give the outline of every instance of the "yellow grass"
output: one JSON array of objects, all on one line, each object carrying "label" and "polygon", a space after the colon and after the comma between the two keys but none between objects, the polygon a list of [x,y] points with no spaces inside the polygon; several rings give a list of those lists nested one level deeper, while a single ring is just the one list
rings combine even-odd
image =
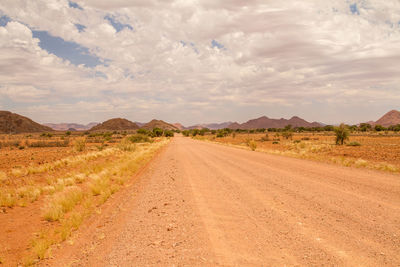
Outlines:
[{"label": "yellow grass", "polygon": [[59,221],[63,216],[67,212],[71,210],[81,201],[83,197],[83,193],[81,188],[74,186],[67,188],[65,192],[61,192],[53,195],[52,198],[45,207],[43,217],[48,221]]},{"label": "yellow grass", "polygon": [[[138,169],[149,161],[155,154],[158,150],[170,141],[166,139],[162,139],[157,142],[137,145],[134,149],[116,149],[122,153],[116,161],[108,161],[100,166],[98,165],[87,165],[81,173],[77,173],[64,178],[49,180],[50,184],[42,188],[42,192],[45,192],[49,194],[47,202],[43,209],[43,218],[50,222],[60,222],[60,226],[56,227],[55,230],[50,230],[47,234],[35,239],[33,249],[35,258],[42,259],[51,244],[66,240],[82,223],[85,219],[95,212],[96,208],[108,200],[108,198],[122,188],[122,185],[128,181]],[[104,150],[99,152],[106,156],[111,151]],[[112,153],[117,153],[115,149],[111,149]],[[81,187],[76,185],[81,183]],[[122,146],[126,147],[127,143]]]},{"label": "yellow grass", "polygon": [[86,138],[78,138],[77,140],[76,138],[74,145],[74,149],[79,152],[83,151],[85,150],[86,142]]},{"label": "yellow grass", "polygon": [[5,172],[1,171],[0,172],[0,184],[1,184],[5,183],[8,179],[7,174]]}]

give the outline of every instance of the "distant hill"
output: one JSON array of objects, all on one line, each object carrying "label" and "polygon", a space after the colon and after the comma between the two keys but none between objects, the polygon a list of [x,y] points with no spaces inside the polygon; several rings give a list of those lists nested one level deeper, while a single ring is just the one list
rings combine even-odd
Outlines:
[{"label": "distant hill", "polygon": [[228,128],[235,129],[246,129],[269,128],[283,128],[288,125],[290,125],[293,127],[320,127],[321,125],[320,123],[314,122],[310,123],[299,117],[295,116],[288,120],[283,118],[279,119],[272,119],[265,116],[259,118],[250,120],[245,123],[241,124],[236,123],[236,122],[231,124]]},{"label": "distant hill", "polygon": [[146,123],[139,122],[135,121],[134,123],[138,125],[140,127],[144,126]]},{"label": "distant hill", "polygon": [[179,129],[180,130],[182,130],[186,128],[180,123],[173,123],[172,125]]},{"label": "distant hill", "polygon": [[188,127],[186,128],[189,129],[198,129],[207,128],[212,130],[216,130],[220,129],[227,128],[231,125],[232,125],[233,122],[225,122],[221,123],[215,123],[203,124],[199,124]]},{"label": "distant hill", "polygon": [[135,130],[140,128],[134,123],[126,119],[120,118],[115,118],[106,121],[91,128],[90,131],[103,131],[122,130]]},{"label": "distant hill", "polygon": [[155,119],[151,121],[142,126],[141,128],[149,130],[151,130],[155,128],[159,128],[165,130],[177,130],[179,129],[175,126],[171,124],[165,122],[161,120],[155,120]]},{"label": "distant hill", "polygon": [[8,111],[0,111],[0,133],[30,133],[39,132],[54,131],[48,127],[35,122],[28,118]]},{"label": "distant hill", "polygon": [[394,110],[392,110],[387,113],[374,123],[376,125],[381,125],[385,127],[390,127],[388,126],[400,124],[400,111]]},{"label": "distant hill", "polygon": [[83,131],[88,130],[95,126],[99,124],[100,123],[98,123],[93,122],[86,125],[74,123],[45,123],[44,125],[49,127],[53,129],[54,130],[61,131],[65,131],[69,130],[74,129],[77,131]]}]

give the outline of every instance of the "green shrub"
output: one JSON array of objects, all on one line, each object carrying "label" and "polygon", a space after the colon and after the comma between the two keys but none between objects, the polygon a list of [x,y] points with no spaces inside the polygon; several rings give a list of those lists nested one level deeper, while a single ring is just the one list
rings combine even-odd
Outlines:
[{"label": "green shrub", "polygon": [[48,142],[44,141],[28,142],[25,144],[29,147],[68,147],[69,145],[69,140],[66,140],[62,141],[52,141]]},{"label": "green shrub", "polygon": [[343,145],[346,140],[348,140],[349,136],[349,131],[347,127],[347,126],[342,123],[339,127],[335,127],[334,132],[335,130],[336,140],[336,144],[339,145]]},{"label": "green shrub", "polygon": [[164,136],[167,137],[173,137],[174,136],[174,132],[170,130],[166,130],[164,133]]},{"label": "green shrub", "polygon": [[54,135],[53,134],[49,133],[43,133],[39,136],[44,137],[46,137],[50,138]]},{"label": "green shrub", "polygon": [[145,129],[139,129],[135,132],[138,134],[140,134],[149,136],[153,135],[151,134],[153,133]]},{"label": "green shrub", "polygon": [[3,147],[19,147],[21,143],[21,142],[16,140],[14,141],[6,141],[0,142],[0,148]]},{"label": "green shrub", "polygon": [[361,146],[361,144],[357,142],[354,141],[349,143],[348,142],[347,146]]},{"label": "green shrub", "polygon": [[293,133],[291,132],[283,132],[282,134],[282,138],[283,137],[286,139],[292,139]]},{"label": "green shrub", "polygon": [[223,132],[217,132],[217,133],[216,137],[219,138],[225,137]]},{"label": "green shrub", "polygon": [[151,138],[150,140],[149,136],[141,134],[134,134],[136,135],[132,135],[128,137],[128,140],[133,143],[140,143],[151,142]]},{"label": "green shrub", "polygon": [[279,142],[277,141],[273,141],[272,144],[279,144]]},{"label": "green shrub", "polygon": [[162,136],[164,131],[160,128],[154,128],[153,130],[153,134],[157,137],[161,137]]}]

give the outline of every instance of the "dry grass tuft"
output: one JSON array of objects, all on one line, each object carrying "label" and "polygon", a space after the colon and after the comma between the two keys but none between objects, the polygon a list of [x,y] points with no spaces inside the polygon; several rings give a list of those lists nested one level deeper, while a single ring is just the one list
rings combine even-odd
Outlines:
[{"label": "dry grass tuft", "polygon": [[126,138],[124,138],[117,146],[120,150],[125,151],[130,151],[128,152],[135,151],[136,147],[136,144],[134,144]]},{"label": "dry grass tuft", "polygon": [[1,171],[0,172],[0,184],[1,184],[5,183],[8,179],[7,174],[5,172]]},{"label": "dry grass tuft", "polygon": [[81,152],[85,150],[86,144],[86,138],[78,138],[77,140],[76,138],[74,145],[74,149],[79,152]]},{"label": "dry grass tuft", "polygon": [[81,188],[73,186],[66,189],[65,192],[61,192],[54,195],[52,199],[47,205],[44,210],[44,218],[48,221],[59,221],[63,216],[67,212],[71,210],[81,201],[83,197],[83,193]]},{"label": "dry grass tuft", "polygon": [[48,249],[52,244],[52,243],[48,237],[44,235],[42,237],[37,239],[33,240],[32,244],[32,248],[35,255],[38,259],[44,259],[46,255],[46,253]]},{"label": "dry grass tuft", "polygon": [[16,205],[17,201],[16,197],[15,196],[15,192],[12,192],[12,190],[0,189],[0,207],[12,207]]}]

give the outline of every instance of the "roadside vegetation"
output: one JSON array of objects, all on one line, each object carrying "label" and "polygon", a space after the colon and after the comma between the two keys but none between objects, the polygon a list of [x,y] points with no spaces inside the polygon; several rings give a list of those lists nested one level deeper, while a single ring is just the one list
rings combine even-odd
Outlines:
[{"label": "roadside vegetation", "polygon": [[252,150],[294,157],[303,158],[349,166],[382,170],[392,172],[400,172],[400,133],[400,125],[393,126],[386,128],[378,125],[373,126],[364,123],[359,125],[348,125],[342,124],[337,127],[328,125],[323,127],[308,128],[287,126],[280,129],[275,128],[243,130],[239,129],[235,130],[226,128],[218,130],[202,129],[185,130],[181,132],[185,136],[200,140],[210,141]]},{"label": "roadside vegetation", "polygon": [[[0,157],[9,160],[9,164],[0,164],[0,243],[5,244],[12,235],[1,232],[14,227],[9,222],[17,220],[29,224],[35,224],[35,232],[24,231],[25,236],[13,253],[0,250],[0,258],[4,264],[15,265],[21,264],[27,266],[35,264],[40,260],[50,255],[49,247],[67,239],[88,218],[100,210],[102,204],[125,185],[141,167],[145,165],[161,148],[169,142],[169,137],[174,135],[166,131],[148,131],[140,133],[111,132],[107,133],[77,133],[73,132],[29,135],[0,135]],[[10,210],[17,207],[21,207],[27,211],[32,210],[32,217],[28,218],[22,217]],[[44,162],[47,153],[53,159]]]}]

